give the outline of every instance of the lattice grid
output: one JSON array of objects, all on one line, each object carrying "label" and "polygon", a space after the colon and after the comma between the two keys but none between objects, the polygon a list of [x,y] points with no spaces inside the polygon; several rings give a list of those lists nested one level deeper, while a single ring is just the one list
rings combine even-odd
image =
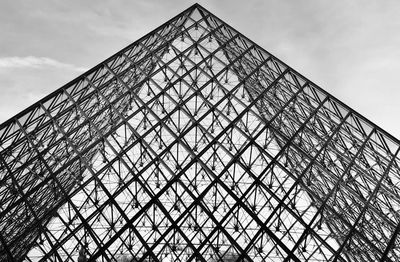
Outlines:
[{"label": "lattice grid", "polygon": [[398,261],[400,257],[398,233],[400,197],[399,141],[348,107],[200,6],[196,4],[153,31],[35,104],[0,126],[0,261],[188,261]]}]

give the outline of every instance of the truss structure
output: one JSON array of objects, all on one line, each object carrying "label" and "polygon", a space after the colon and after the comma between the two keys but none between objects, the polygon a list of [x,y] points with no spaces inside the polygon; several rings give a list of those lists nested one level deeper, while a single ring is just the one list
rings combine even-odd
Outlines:
[{"label": "truss structure", "polygon": [[196,4],[153,31],[1,125],[0,134],[0,261],[308,261],[400,261],[399,225],[400,192],[399,141],[375,125],[238,32],[202,7]]}]

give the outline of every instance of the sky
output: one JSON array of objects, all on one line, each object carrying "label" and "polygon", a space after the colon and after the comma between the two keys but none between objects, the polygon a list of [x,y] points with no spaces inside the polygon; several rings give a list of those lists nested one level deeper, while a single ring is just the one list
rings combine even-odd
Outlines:
[{"label": "sky", "polygon": [[[221,0],[199,0],[198,3],[327,91],[364,116],[396,137],[400,139],[400,105],[398,101],[400,97],[400,1],[390,0],[301,0],[249,0],[245,1]],[[0,0],[0,124],[12,117],[22,110],[81,74],[176,15],[196,2],[185,0],[101,0]]]}]

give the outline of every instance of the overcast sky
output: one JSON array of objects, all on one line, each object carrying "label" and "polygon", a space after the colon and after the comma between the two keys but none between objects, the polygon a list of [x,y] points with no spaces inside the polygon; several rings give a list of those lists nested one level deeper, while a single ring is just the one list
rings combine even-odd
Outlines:
[{"label": "overcast sky", "polygon": [[[200,0],[201,5],[329,92],[360,113],[398,138],[400,138],[400,105],[398,101],[400,97],[400,1],[383,0],[337,0],[333,1],[323,0],[262,0],[258,1]],[[37,0],[33,1],[11,0],[0,0],[0,124],[33,103],[79,75],[174,16],[194,3],[196,1],[172,0],[143,1],[91,0]]]}]

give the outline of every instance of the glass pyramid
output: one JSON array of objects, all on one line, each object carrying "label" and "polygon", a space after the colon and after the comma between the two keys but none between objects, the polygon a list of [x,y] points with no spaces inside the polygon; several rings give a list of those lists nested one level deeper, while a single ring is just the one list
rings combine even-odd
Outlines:
[{"label": "glass pyramid", "polygon": [[195,4],[145,36],[4,123],[0,125],[0,261],[312,261],[400,261],[399,225],[400,190],[399,141],[329,94],[199,5]]}]

